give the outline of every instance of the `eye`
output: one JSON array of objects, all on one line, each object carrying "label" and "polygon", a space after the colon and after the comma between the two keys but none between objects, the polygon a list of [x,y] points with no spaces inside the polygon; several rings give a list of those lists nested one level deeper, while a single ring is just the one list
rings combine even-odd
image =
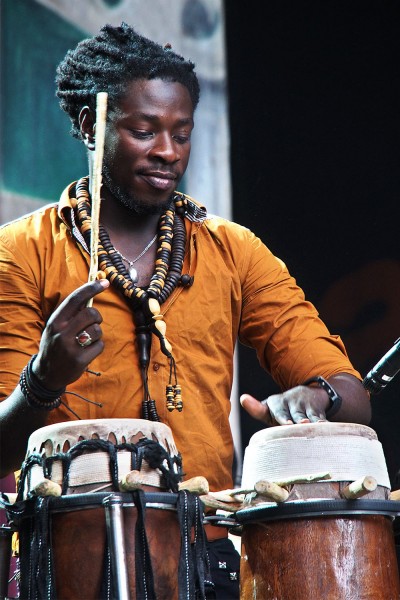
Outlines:
[{"label": "eye", "polygon": [[179,134],[173,136],[174,139],[177,143],[182,145],[189,142],[191,138],[190,134]]},{"label": "eye", "polygon": [[153,136],[153,134],[151,131],[141,130],[131,129],[133,130],[130,130],[131,135],[137,139],[147,139]]}]

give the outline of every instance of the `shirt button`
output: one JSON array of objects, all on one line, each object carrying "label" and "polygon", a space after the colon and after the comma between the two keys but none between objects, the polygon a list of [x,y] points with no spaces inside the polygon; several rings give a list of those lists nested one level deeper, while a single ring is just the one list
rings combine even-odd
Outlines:
[{"label": "shirt button", "polygon": [[158,363],[154,363],[153,365],[153,369],[154,371],[158,371],[160,368],[160,364]]}]

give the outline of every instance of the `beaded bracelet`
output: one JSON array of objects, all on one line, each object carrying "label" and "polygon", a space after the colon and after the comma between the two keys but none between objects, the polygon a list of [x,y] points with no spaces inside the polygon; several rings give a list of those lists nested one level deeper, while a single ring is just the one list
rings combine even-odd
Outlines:
[{"label": "beaded bracelet", "polygon": [[65,391],[65,387],[58,390],[50,390],[44,387],[33,372],[32,367],[34,361],[37,355],[35,353],[21,373],[19,384],[22,392],[28,404],[31,408],[35,408],[47,410],[51,410],[60,406],[61,402],[61,396]]},{"label": "beaded bracelet", "polygon": [[317,377],[312,377],[306,380],[302,385],[307,386],[313,383],[316,383],[327,392],[331,403],[331,405],[325,415],[327,419],[328,419],[335,415],[339,410],[341,406],[342,402],[342,398],[334,389],[327,380],[320,376],[315,376]]}]

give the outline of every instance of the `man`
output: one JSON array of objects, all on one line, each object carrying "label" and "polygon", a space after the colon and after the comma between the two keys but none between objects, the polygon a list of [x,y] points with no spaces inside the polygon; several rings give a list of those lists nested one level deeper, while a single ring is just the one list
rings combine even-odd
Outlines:
[{"label": "man", "polygon": [[[176,192],[189,160],[190,140],[200,88],[191,62],[137,34],[133,29],[123,23],[120,27],[105,26],[98,36],[84,41],[67,54],[57,71],[57,92],[61,105],[71,118],[73,135],[83,141],[91,158],[96,147],[95,106],[97,92],[108,92],[108,108],[104,150],[99,265],[103,279],[87,284],[90,241],[90,179],[84,178],[66,188],[58,205],[50,205],[3,227],[0,238],[0,329],[1,375],[0,379],[1,457],[3,475],[20,467],[30,433],[46,424],[79,418],[158,418],[170,426],[182,458],[186,478],[203,474],[215,491],[231,488],[233,451],[229,420],[234,348],[237,338],[254,348],[262,365],[285,391],[260,402],[246,393],[241,398],[243,408],[267,425],[312,422],[327,419],[368,423],[370,418],[369,398],[338,337],[330,334],[283,264],[249,230],[220,218],[208,216],[205,208],[187,196]],[[209,533],[211,549],[231,553],[228,540]],[[218,589],[220,598],[236,597],[237,586]],[[310,385],[301,385],[311,377],[320,377]],[[93,308],[86,304],[93,297]]]}]

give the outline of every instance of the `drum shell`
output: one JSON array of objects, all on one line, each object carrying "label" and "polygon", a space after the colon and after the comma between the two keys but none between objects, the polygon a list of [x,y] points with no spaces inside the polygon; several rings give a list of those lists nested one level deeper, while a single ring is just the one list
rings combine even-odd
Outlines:
[{"label": "drum shell", "polygon": [[[58,508],[50,512],[50,534],[54,571],[55,599],[60,600],[97,600],[102,597],[103,579],[107,571],[106,560],[107,532],[104,506],[94,504],[92,497],[98,494],[87,494],[88,503],[77,508]],[[166,504],[161,508],[146,507],[146,532],[153,571],[155,589],[157,600],[174,600],[178,598],[178,582],[177,578],[181,540],[181,535],[176,511],[172,504]],[[125,549],[129,579],[130,599],[136,600],[135,569],[135,529],[137,517],[137,510],[133,503],[123,502],[124,533]],[[20,546],[21,556],[29,556],[34,517],[27,517],[20,533]],[[21,565],[21,574],[26,576],[29,570],[28,564]],[[27,582],[22,581],[22,586],[28,586]]]},{"label": "drum shell", "polygon": [[323,598],[327,600],[394,600],[400,598],[399,579],[391,519],[380,515],[345,515],[295,519],[247,524],[243,526],[241,560],[241,600],[259,598],[265,600],[306,600]]},{"label": "drum shell", "polygon": [[[242,526],[241,577],[241,600],[260,598],[264,600],[305,600],[325,598],[329,600],[395,600],[400,597],[399,577],[393,531],[393,519],[400,507],[389,502],[390,484],[382,448],[375,432],[368,427],[356,424],[323,422],[270,428],[256,433],[250,441],[244,459],[242,487],[251,489],[257,481],[264,479],[285,485],[289,492],[286,502],[277,505],[258,495],[252,505],[236,515]],[[362,499],[347,501],[343,499],[343,490],[349,484],[366,476],[374,477],[377,483],[376,489]],[[328,473],[328,479],[314,481],[307,476]]]},{"label": "drum shell", "polygon": [[[127,564],[129,595],[132,600],[136,598],[135,555],[138,545],[144,553],[142,539],[136,541],[137,510],[133,501],[134,494],[120,492],[120,484],[131,471],[139,475],[139,483],[145,498],[157,496],[164,500],[151,500],[146,509],[145,528],[153,574],[156,598],[162,600],[178,598],[178,573],[181,545],[181,534],[176,508],[178,495],[168,491],[181,476],[181,460],[170,429],[165,424],[138,419],[99,419],[85,421],[61,423],[40,428],[30,436],[26,461],[23,467],[25,508],[20,529],[21,578],[23,590],[28,590],[33,565],[39,572],[48,569],[50,593],[58,600],[96,600],[104,596],[104,585],[108,585],[111,566],[107,556],[107,528],[106,509],[101,503],[112,495],[121,501],[126,560]],[[61,487],[62,497],[36,499],[35,514],[30,514],[31,493],[45,477]],[[40,534],[46,536],[46,543],[41,546],[51,548],[51,572],[48,563],[46,553],[31,543],[32,538]],[[147,442],[156,446],[154,455],[149,454],[149,462],[143,449]],[[140,445],[142,459],[137,463],[135,457]],[[43,523],[48,523],[48,532],[43,533]],[[157,468],[157,460],[162,461]],[[169,471],[171,482],[167,477]]]}]

